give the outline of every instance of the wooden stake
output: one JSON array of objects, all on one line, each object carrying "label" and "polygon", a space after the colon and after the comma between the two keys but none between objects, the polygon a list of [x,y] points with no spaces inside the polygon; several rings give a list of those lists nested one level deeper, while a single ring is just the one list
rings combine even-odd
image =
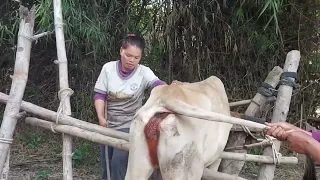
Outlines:
[{"label": "wooden stake", "polygon": [[[222,172],[229,174],[234,174],[238,175],[240,172],[242,168],[245,163],[244,161],[236,161],[222,160],[220,165],[221,171]],[[260,106],[264,105],[268,98],[259,93],[258,93],[254,96],[253,100],[248,107],[245,113],[245,115],[252,116],[256,116],[260,111]],[[231,132],[231,133],[228,140],[227,147],[233,147],[242,146],[245,144],[246,138],[248,134],[244,132]],[[276,87],[279,82],[281,73],[283,72],[282,68],[278,66],[275,66],[269,73],[264,82],[269,84],[270,85],[274,88]],[[230,152],[232,152],[247,153],[247,149],[244,149],[240,150],[234,150]]]},{"label": "wooden stake", "polygon": [[13,134],[15,129],[18,117],[17,115],[19,112],[25,89],[28,77],[30,58],[32,42],[32,38],[34,29],[35,13],[35,6],[31,7],[30,12],[27,7],[20,6],[20,10],[19,12],[20,18],[20,22],[17,43],[16,59],[14,69],[14,73],[12,77],[12,83],[10,91],[9,99],[5,109],[0,131],[0,138],[4,141],[0,141],[0,174],[2,174],[5,162],[6,162],[8,153],[10,148],[10,144],[12,141]]},{"label": "wooden stake", "polygon": [[[56,132],[65,133],[73,136],[78,137],[92,141],[92,142],[104,144],[126,151],[129,151],[129,142],[122,139],[118,139],[110,137],[94,132],[89,131],[79,128],[66,125],[59,125],[43,120],[36,118],[27,117],[25,120],[26,123],[34,126],[38,126],[47,129],[52,130],[52,129]],[[274,163],[273,158],[268,156],[253,155],[249,154],[237,153],[227,152],[223,152],[220,156],[221,158],[242,161],[249,161],[267,163],[271,164]],[[297,164],[299,160],[295,157],[281,157],[280,162],[284,164]]]},{"label": "wooden stake", "polygon": [[[122,132],[109,128],[107,128],[81,120],[65,115],[61,114],[59,117],[59,124],[61,124],[68,125],[95,132],[108,136],[126,140],[129,141],[129,134],[127,133]],[[44,119],[51,121],[56,122],[57,116],[57,112],[52,111],[44,108],[25,101],[22,101],[21,106],[21,110],[23,110],[29,113],[39,116]],[[0,92],[0,102],[2,103],[6,103],[8,102],[9,96],[5,94]]]},{"label": "wooden stake", "polygon": [[[68,76],[68,68],[66,52],[65,45],[65,41],[63,27],[63,20],[62,11],[61,0],[53,0],[54,10],[54,19],[56,39],[57,54],[58,58],[59,72],[59,78],[60,90],[58,94],[60,101],[60,105],[58,111],[61,110],[61,114],[63,114],[71,116],[71,112],[70,97],[73,92],[69,89]],[[63,134],[63,180],[73,180],[72,169],[72,140],[71,136]]]},{"label": "wooden stake", "polygon": [[[290,86],[284,85],[280,85],[278,91],[277,99],[275,105],[271,122],[285,122],[287,118],[287,116],[289,109],[293,88]],[[292,50],[287,54],[286,59],[284,66],[284,72],[297,72],[298,66],[299,66],[300,56],[300,52],[296,50]],[[262,164],[260,167],[259,171],[258,180],[272,180],[274,176],[275,166],[276,165],[272,165]],[[270,147],[266,147],[264,151],[264,155],[267,156],[271,156],[273,155],[272,150]],[[276,150],[279,151],[281,143],[278,141],[274,143]],[[291,78],[289,79],[293,80],[295,79]]]}]

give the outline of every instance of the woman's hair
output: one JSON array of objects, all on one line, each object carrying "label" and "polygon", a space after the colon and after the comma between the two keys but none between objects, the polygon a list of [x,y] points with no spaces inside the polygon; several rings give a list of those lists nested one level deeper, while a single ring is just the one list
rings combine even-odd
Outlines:
[{"label": "woman's hair", "polygon": [[138,47],[143,51],[145,47],[145,42],[143,38],[134,34],[128,34],[122,41],[122,48],[126,49],[129,45],[136,46]]}]

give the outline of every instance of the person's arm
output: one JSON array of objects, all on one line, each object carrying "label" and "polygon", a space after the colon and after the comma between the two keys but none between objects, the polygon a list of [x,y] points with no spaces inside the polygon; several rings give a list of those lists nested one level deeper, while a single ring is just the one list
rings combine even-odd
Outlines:
[{"label": "person's arm", "polygon": [[97,115],[99,120],[99,124],[102,126],[107,127],[107,120],[105,116],[106,103],[105,103],[107,95],[108,87],[108,81],[107,72],[108,72],[107,68],[107,64],[105,64],[102,69],[98,78],[95,85],[94,90],[96,93],[94,97],[94,103]]},{"label": "person's arm", "polygon": [[105,115],[105,109],[107,109],[107,103],[105,102],[106,100],[106,96],[105,94],[97,93],[96,93],[94,97],[94,103],[96,111],[99,121],[99,125],[104,126],[102,127],[107,127],[107,119]]},{"label": "person's arm", "polygon": [[152,89],[157,86],[162,85],[167,85],[167,83],[159,79],[149,67],[145,67],[144,78],[146,85],[147,88],[151,90]]},{"label": "person's arm", "polygon": [[307,154],[308,154],[318,163],[320,163],[320,143],[316,140],[312,138],[313,139],[308,140],[308,143],[306,147]]}]

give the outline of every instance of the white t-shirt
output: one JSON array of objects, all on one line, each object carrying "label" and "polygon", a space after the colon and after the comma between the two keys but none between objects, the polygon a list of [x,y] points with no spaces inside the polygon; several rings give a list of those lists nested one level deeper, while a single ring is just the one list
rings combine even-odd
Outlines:
[{"label": "white t-shirt", "polygon": [[160,79],[154,73],[150,68],[142,65],[138,65],[130,75],[126,77],[122,76],[121,71],[121,65],[119,60],[117,61],[112,61],[105,64],[102,69],[94,87],[94,91],[100,93],[107,95],[107,110],[109,127],[117,129],[125,128],[129,128],[134,116],[136,112],[142,105],[142,100],[144,95],[144,91],[148,88],[151,88],[152,83]]}]

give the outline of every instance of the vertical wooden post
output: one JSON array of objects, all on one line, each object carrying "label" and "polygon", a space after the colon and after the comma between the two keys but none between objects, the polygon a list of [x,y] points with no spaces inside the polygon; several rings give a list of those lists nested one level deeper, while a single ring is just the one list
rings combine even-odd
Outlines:
[{"label": "vertical wooden post", "polygon": [[[53,0],[54,10],[54,19],[56,39],[56,43],[58,60],[56,62],[59,66],[59,78],[60,90],[58,94],[60,101],[60,105],[58,111],[65,115],[71,116],[71,112],[70,97],[73,92],[69,87],[68,78],[68,68],[66,52],[65,46],[65,42],[63,26],[63,22],[62,9],[61,0]],[[72,180],[73,177],[72,172],[72,139],[70,135],[63,134],[63,180]],[[57,121],[60,119],[57,117]]]},{"label": "vertical wooden post", "polygon": [[[260,111],[260,107],[264,105],[266,102],[268,97],[265,96],[259,93],[257,93],[254,97],[252,101],[245,112],[245,115],[252,116],[256,116]],[[220,168],[222,172],[229,174],[235,174],[239,175],[243,166],[245,163],[245,161],[222,160],[221,163]],[[229,137],[228,144],[227,142],[227,147],[232,147],[244,145],[246,138],[248,134],[244,132],[232,132]],[[281,67],[277,66],[275,66],[269,73],[266,78],[264,82],[275,88],[279,82],[280,78],[281,75],[283,71]],[[247,153],[247,150],[243,149],[245,150],[235,150],[230,152],[244,153]]]},{"label": "vertical wooden post", "polygon": [[0,174],[2,174],[9,150],[13,135],[19,115],[20,108],[26,85],[28,77],[30,58],[32,44],[32,40],[34,28],[35,14],[35,6],[31,7],[30,12],[27,7],[20,6],[19,14],[20,16],[20,22],[17,43],[16,59],[14,69],[14,73],[12,77],[12,83],[9,96],[9,99],[6,105],[0,131]]},{"label": "vertical wooden post", "polygon": [[[280,85],[278,91],[277,99],[275,105],[272,117],[271,122],[285,122],[287,118],[288,113],[292,95],[293,87],[286,85]],[[300,56],[300,52],[296,50],[292,50],[287,54],[285,63],[283,68],[284,72],[297,72],[298,66],[299,66]],[[276,165],[268,164],[261,164],[260,167],[259,171],[258,180],[272,180],[274,176],[275,166]],[[271,147],[266,147],[264,150],[264,154],[262,155],[273,156],[272,149]],[[277,151],[279,151],[281,143],[279,141],[275,141],[274,144]],[[294,77],[289,79],[295,81]]]}]

